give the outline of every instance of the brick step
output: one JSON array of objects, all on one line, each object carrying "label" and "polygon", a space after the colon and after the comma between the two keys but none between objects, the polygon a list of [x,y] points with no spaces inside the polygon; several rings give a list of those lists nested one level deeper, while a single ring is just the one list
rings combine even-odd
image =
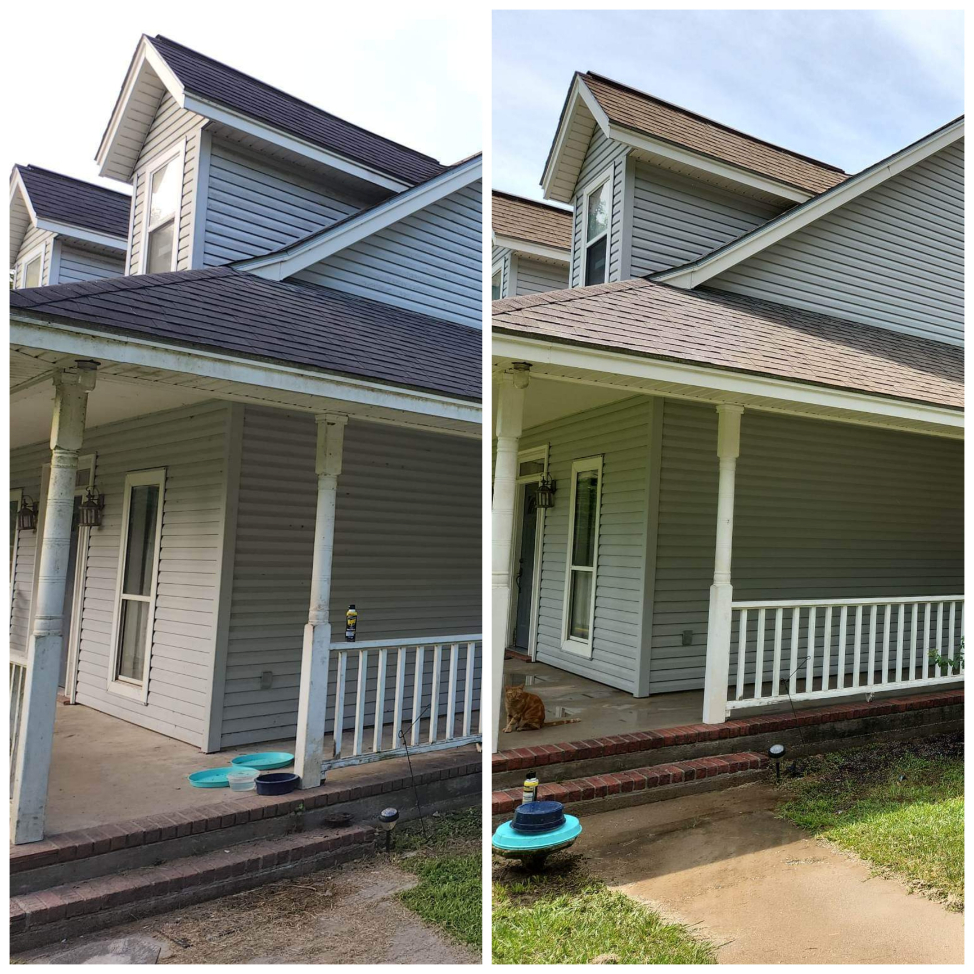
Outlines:
[{"label": "brick step", "polygon": [[[655,763],[670,763],[746,750],[765,752],[772,743],[785,743],[790,754],[813,753],[866,743],[872,736],[902,733],[908,736],[937,733],[963,720],[964,689],[958,689],[801,709],[794,713],[757,714],[713,725],[697,724],[623,734],[604,738],[518,747],[495,754],[492,759],[492,781],[494,788],[504,789],[521,785],[528,769],[537,772],[542,780],[556,781],[636,768],[651,760]],[[527,737],[529,733],[503,736]]]},{"label": "brick step", "polygon": [[[685,795],[700,790],[710,790],[713,786],[730,787],[756,777],[768,764],[768,756],[755,752],[742,752],[638,768],[552,783],[542,783],[538,791],[539,799],[560,801],[570,809],[591,802],[603,803],[614,798],[613,807],[625,804],[635,804]],[[494,791],[492,795],[492,815],[503,818],[512,814],[521,803],[522,789]],[[593,810],[607,810],[599,807]]]},{"label": "brick step", "polygon": [[376,834],[372,828],[359,826],[309,832],[255,841],[230,848],[186,857],[156,866],[147,866],[12,897],[10,905],[11,951],[50,944],[63,938],[249,889],[280,879],[300,875],[362,857],[374,851]]},{"label": "brick step", "polygon": [[[347,814],[353,824],[373,824],[382,808],[393,805],[399,808],[403,822],[417,815],[413,784],[405,760],[380,761],[352,777],[339,775],[319,787],[274,797],[226,793],[223,801],[77,831],[54,834],[39,842],[10,847],[11,894],[28,893],[126,870],[245,843],[328,826],[339,813]],[[416,785],[421,789],[424,814],[466,807],[479,802],[481,792],[481,755],[471,748],[424,755],[413,758]]]}]

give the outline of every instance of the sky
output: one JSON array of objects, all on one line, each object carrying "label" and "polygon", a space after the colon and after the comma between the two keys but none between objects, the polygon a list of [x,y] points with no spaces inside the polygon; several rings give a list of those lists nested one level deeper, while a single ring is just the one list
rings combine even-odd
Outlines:
[{"label": "sky", "polygon": [[539,182],[568,88],[575,70],[601,74],[765,140],[837,166],[854,174],[963,113],[963,14],[951,11],[494,11],[492,26],[492,187],[535,199],[543,198]]},{"label": "sky", "polygon": [[[119,182],[98,179],[94,156],[141,34],[162,34],[356,124],[449,163],[483,149],[482,109],[489,63],[486,43],[481,53],[471,52],[465,40],[475,32],[486,38],[490,27],[487,11],[476,17],[458,5],[410,15],[387,9],[363,21],[363,5],[304,3],[307,15],[295,17],[296,3],[287,3],[288,16],[270,17],[268,5],[241,0],[230,4],[181,0],[151,6],[111,1],[57,6],[57,15],[30,24],[31,37],[44,43],[26,42],[16,27],[5,31],[2,69],[6,74],[7,97],[3,155],[8,173],[14,163],[30,163],[121,189]],[[92,30],[92,11],[97,11],[97,30]],[[47,70],[37,70],[41,58]]]}]

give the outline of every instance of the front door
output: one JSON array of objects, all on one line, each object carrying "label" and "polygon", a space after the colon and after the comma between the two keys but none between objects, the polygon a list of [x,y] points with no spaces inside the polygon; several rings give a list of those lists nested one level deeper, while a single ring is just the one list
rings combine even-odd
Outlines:
[{"label": "front door", "polygon": [[533,588],[535,571],[537,523],[538,512],[537,505],[537,483],[523,484],[523,493],[519,531],[519,541],[518,560],[515,576],[515,596],[516,602],[513,641],[514,648],[525,653],[529,652],[531,617],[534,593]]}]

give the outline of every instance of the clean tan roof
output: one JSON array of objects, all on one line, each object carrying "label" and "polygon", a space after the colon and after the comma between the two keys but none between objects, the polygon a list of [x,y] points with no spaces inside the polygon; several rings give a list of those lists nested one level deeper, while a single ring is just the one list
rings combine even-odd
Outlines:
[{"label": "clean tan roof", "polygon": [[491,227],[496,234],[570,251],[572,228],[572,211],[532,201],[495,190],[492,195]]},{"label": "clean tan roof", "polygon": [[960,409],[963,405],[963,350],[959,347],[724,292],[682,289],[641,279],[494,301],[492,310],[494,331],[543,340],[755,374]]},{"label": "clean tan roof", "polygon": [[584,73],[581,77],[611,122],[709,156],[814,194],[826,191],[848,176],[840,169],[768,143],[654,97],[593,73]]}]

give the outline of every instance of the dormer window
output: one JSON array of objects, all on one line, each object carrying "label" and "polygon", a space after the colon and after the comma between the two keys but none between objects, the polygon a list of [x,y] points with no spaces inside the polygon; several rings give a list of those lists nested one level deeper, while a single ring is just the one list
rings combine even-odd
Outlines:
[{"label": "dormer window", "polygon": [[144,238],[143,272],[151,274],[176,270],[178,230],[178,212],[181,200],[182,168],[182,151],[180,146],[177,152],[158,162],[146,174],[148,186]]},{"label": "dormer window", "polygon": [[603,283],[607,280],[610,214],[611,204],[611,182],[607,173],[595,187],[586,191],[584,198],[584,211],[583,215],[585,232],[583,257],[584,261],[584,278],[583,282],[585,286]]},{"label": "dormer window", "polygon": [[21,287],[26,288],[32,288],[40,286],[41,282],[43,258],[43,251],[39,251],[36,255],[29,257],[23,266],[22,275]]}]

